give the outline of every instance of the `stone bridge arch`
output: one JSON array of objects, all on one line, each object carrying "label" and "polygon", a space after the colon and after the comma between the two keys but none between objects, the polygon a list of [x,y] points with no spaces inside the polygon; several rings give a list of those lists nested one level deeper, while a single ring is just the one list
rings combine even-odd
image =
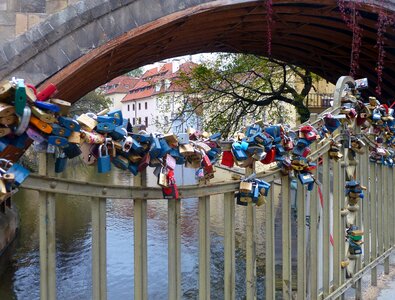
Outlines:
[{"label": "stone bridge arch", "polygon": [[[64,10],[51,16],[45,21],[0,47],[0,78],[19,76],[37,85],[49,81],[57,84],[60,98],[73,102],[96,87],[127,71],[155,61],[180,55],[217,51],[267,54],[266,1],[238,0],[85,0],[70,6]],[[349,72],[352,33],[346,26],[338,10],[337,0],[273,0],[274,22],[272,36],[272,57],[310,69],[330,81],[335,82],[338,77]],[[373,88],[376,81],[375,67],[377,62],[376,33],[379,8],[394,16],[395,1],[383,0],[356,0],[359,4],[363,37],[360,58],[360,76],[368,76]],[[383,76],[383,84],[384,96],[389,97],[395,95],[395,85],[391,82],[395,76],[395,33],[393,25],[386,33],[386,65]]]}]

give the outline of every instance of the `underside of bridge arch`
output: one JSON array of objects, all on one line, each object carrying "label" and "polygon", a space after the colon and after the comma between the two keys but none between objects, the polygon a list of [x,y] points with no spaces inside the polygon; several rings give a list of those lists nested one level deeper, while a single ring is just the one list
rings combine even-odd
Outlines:
[{"label": "underside of bridge arch", "polygon": [[[59,67],[56,72],[46,73],[34,83],[52,82],[58,85],[59,92],[58,97],[74,102],[88,92],[110,80],[128,71],[149,63],[176,56],[206,52],[240,52],[267,55],[267,46],[268,34],[266,1],[247,1],[206,1],[158,18],[115,37]],[[272,53],[273,57],[311,70],[334,83],[338,77],[349,73],[352,41],[352,33],[343,20],[336,0],[311,1],[289,1],[273,0]],[[360,52],[358,76],[368,77],[372,90],[376,85],[377,77],[375,69],[378,60],[377,39],[377,22],[380,9],[393,16],[395,8],[395,1],[354,1],[359,3],[358,7],[361,17],[359,23],[363,30]],[[395,76],[395,31],[394,26],[387,28],[385,44],[386,55],[383,76],[383,96],[387,102],[395,95],[395,86],[392,81]],[[81,29],[85,30],[87,39],[99,39],[104,37],[87,31],[87,24]],[[75,30],[65,35],[64,40],[71,37],[79,30]],[[14,69],[20,72],[23,63]],[[13,75],[10,71],[2,74]],[[150,9],[145,6],[140,9]],[[59,48],[62,42],[58,40]],[[34,60],[35,55],[29,59]]]}]

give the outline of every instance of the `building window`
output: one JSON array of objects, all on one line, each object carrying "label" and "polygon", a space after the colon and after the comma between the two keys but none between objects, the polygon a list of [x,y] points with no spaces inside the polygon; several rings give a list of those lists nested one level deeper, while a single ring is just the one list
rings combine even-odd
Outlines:
[{"label": "building window", "polygon": [[136,125],[136,118],[133,118],[133,125]]},{"label": "building window", "polygon": [[141,124],[141,117],[139,117],[138,120],[138,124]]},{"label": "building window", "polygon": [[138,109],[141,110],[141,103],[138,103]]},{"label": "building window", "polygon": [[132,105],[132,109],[134,112],[135,108],[135,104]]},{"label": "building window", "polygon": [[130,111],[130,105],[128,103],[127,108],[127,110]]},{"label": "building window", "polygon": [[148,109],[148,105],[146,101],[145,103],[145,109],[147,110]]},{"label": "building window", "polygon": [[148,117],[145,117],[145,126],[148,127]]}]

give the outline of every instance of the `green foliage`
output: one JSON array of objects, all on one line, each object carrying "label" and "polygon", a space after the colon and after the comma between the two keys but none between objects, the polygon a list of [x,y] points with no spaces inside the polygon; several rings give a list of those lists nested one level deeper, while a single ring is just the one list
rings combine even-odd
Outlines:
[{"label": "green foliage", "polygon": [[127,73],[128,76],[135,77],[140,77],[142,76],[144,72],[142,68],[138,68],[133,70],[132,70]]},{"label": "green foliage", "polygon": [[92,112],[97,113],[107,108],[111,105],[111,100],[102,94],[95,91],[91,91],[73,104],[70,111],[72,115],[79,115],[88,112]]},{"label": "green foliage", "polygon": [[[189,99],[179,106],[178,114],[186,116],[197,112],[201,114],[204,129],[214,132],[221,131],[224,136],[231,135],[243,125],[262,118],[267,122],[287,122],[290,113],[284,104],[287,103],[293,106],[300,115],[302,123],[309,118],[309,112],[303,103],[304,99],[309,92],[313,85],[313,74],[306,70],[275,60],[254,55],[238,54],[219,54],[214,61],[207,61],[195,67],[191,72],[181,73],[176,83],[183,89],[184,99]],[[299,92],[293,83],[298,81],[303,83]]]}]

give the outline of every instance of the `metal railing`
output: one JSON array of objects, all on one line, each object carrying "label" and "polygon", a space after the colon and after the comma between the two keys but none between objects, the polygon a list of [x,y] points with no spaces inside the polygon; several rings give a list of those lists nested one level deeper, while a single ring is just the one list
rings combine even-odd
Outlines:
[{"label": "metal railing", "polygon": [[[269,170],[256,175],[272,184],[276,181],[281,184],[281,204],[280,208],[282,245],[281,257],[276,257],[275,242],[275,188],[271,189],[266,203],[261,209],[250,203],[246,208],[246,299],[256,299],[257,291],[256,265],[257,261],[256,239],[257,225],[256,210],[265,211],[265,299],[275,299],[276,289],[275,270],[276,262],[281,261],[281,290],[283,299],[336,299],[343,296],[347,290],[354,287],[357,298],[361,298],[362,292],[361,279],[370,272],[372,286],[377,284],[377,266],[384,262],[384,273],[389,274],[389,256],[394,247],[395,237],[394,229],[395,204],[394,168],[371,163],[366,152],[355,160],[348,159],[348,149],[344,149],[344,160],[332,161],[328,156],[329,142],[325,142],[311,152],[310,159],[320,164],[314,175],[322,182],[309,192],[299,181],[296,193],[291,190],[289,176],[283,176],[279,170]],[[107,299],[106,247],[106,199],[114,198],[134,201],[134,299],[147,299],[147,200],[162,198],[161,188],[146,188],[145,173],[136,177],[134,187],[107,185],[55,178],[47,175],[54,162],[42,154],[39,175],[32,175],[23,183],[23,188],[39,191],[40,202],[40,283],[41,299],[56,299],[55,265],[55,194],[91,196],[92,210],[92,267],[93,299]],[[180,186],[180,198],[199,198],[199,299],[210,299],[210,196],[224,194],[224,299],[236,299],[235,286],[236,269],[235,260],[235,193],[239,187],[238,181],[207,184],[204,188],[197,186]],[[345,238],[346,216],[340,212],[346,207],[345,185],[348,168],[356,168],[359,182],[368,187],[368,193],[361,202],[356,224],[364,229],[363,255],[357,257],[347,257]],[[181,299],[181,255],[180,200],[168,200],[168,300]],[[296,196],[297,216],[297,244],[296,273],[293,261],[292,211],[290,206]],[[340,265],[347,259],[356,266],[352,278],[346,279],[346,270]],[[339,84],[336,91],[339,98],[344,84]],[[251,174],[255,166],[246,169],[246,175]],[[336,106],[331,112],[337,112]],[[341,131],[336,137],[341,138]]]},{"label": "metal railing", "polygon": [[305,101],[306,106],[312,108],[327,108],[331,106],[330,101],[334,100],[333,99],[333,94],[325,93],[309,93],[306,98]]}]

